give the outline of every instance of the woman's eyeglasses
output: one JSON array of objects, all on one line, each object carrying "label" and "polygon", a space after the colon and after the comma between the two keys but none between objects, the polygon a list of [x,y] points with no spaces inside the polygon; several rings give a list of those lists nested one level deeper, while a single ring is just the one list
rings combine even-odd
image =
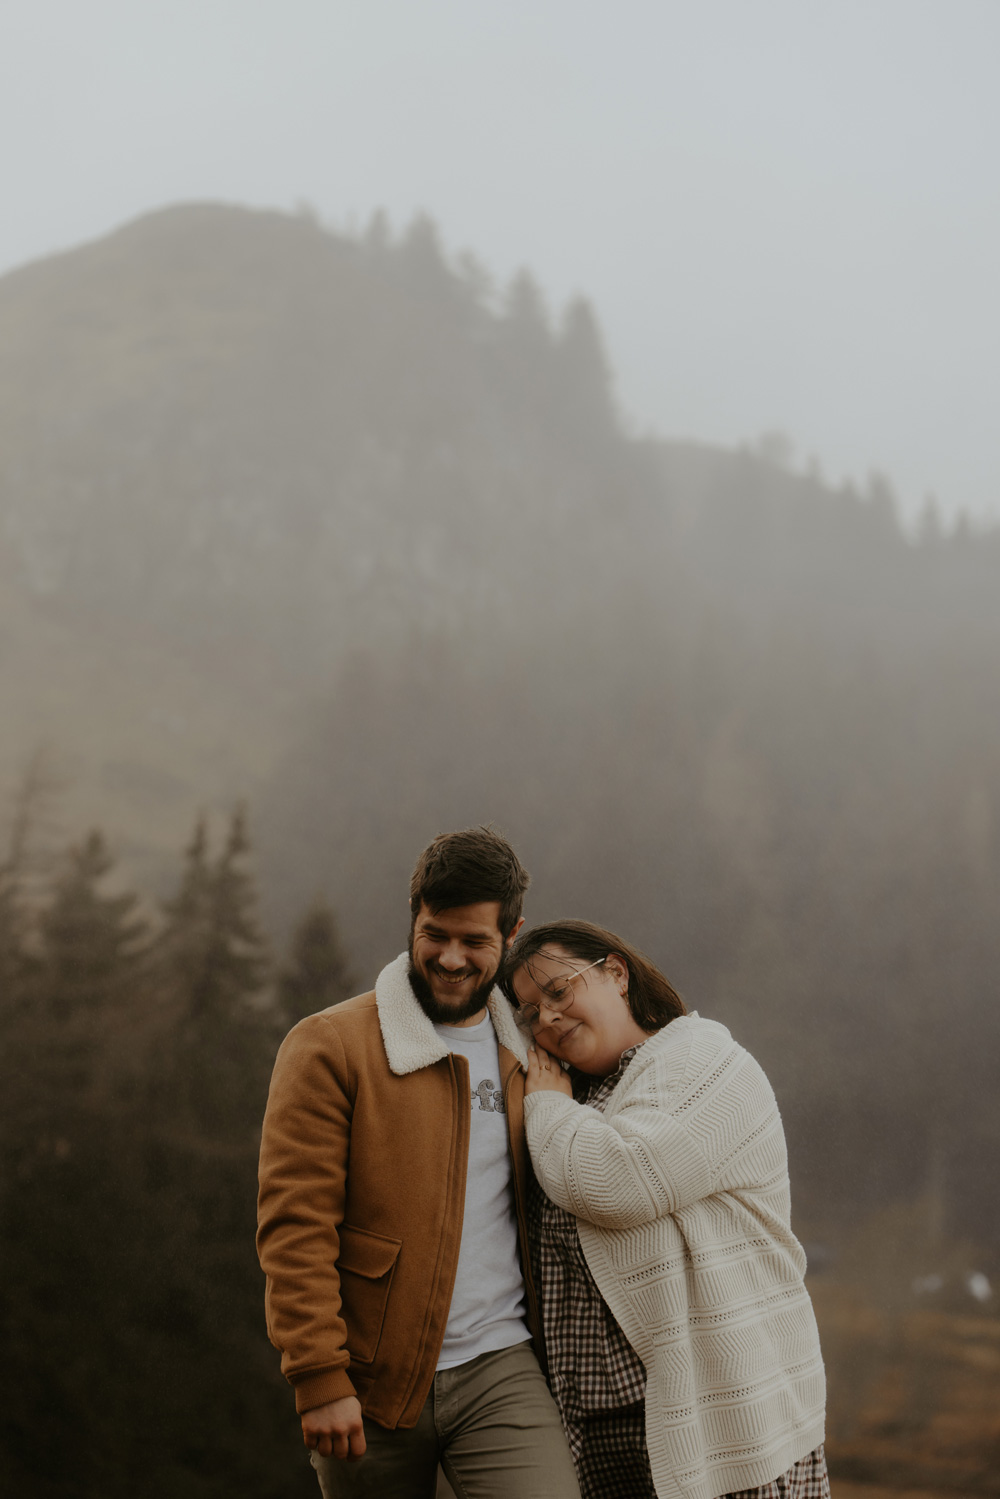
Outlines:
[{"label": "woman's eyeglasses", "polygon": [[[594,967],[606,962],[606,955],[583,968],[565,975],[561,975],[544,985],[540,984],[528,965],[528,970],[537,986],[545,995],[544,1007],[558,1013],[570,1004],[574,996],[573,985],[577,979]],[[539,1024],[542,1006],[531,1003],[520,1003],[519,1013],[529,1027],[533,1029]]]}]

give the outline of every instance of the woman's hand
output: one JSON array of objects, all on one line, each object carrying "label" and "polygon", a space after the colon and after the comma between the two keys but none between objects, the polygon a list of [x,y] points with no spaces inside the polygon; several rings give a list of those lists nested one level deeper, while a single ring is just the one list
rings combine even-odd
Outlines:
[{"label": "woman's hand", "polygon": [[560,1066],[558,1061],[536,1043],[529,1047],[528,1056],[528,1067],[525,1085],[525,1096],[542,1091],[553,1091],[572,1098],[572,1088],[569,1077]]}]

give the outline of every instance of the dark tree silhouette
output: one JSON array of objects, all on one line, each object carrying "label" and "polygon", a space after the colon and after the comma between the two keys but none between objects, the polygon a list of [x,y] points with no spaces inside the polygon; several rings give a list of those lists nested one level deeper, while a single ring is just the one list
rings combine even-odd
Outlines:
[{"label": "dark tree silhouette", "polygon": [[101,833],[95,829],[81,843],[70,850],[54,884],[53,897],[40,922],[42,960],[39,975],[49,1009],[58,1021],[70,1021],[82,1012],[99,1008],[119,998],[138,966],[148,925],[137,913],[137,897],[132,893],[109,894],[102,888],[115,864]]},{"label": "dark tree silhouette", "polygon": [[291,1025],[304,1016],[338,1003],[358,991],[341,938],[335,913],[326,901],[316,900],[303,917],[292,934],[288,960],[278,977],[278,995],[284,1016]]}]

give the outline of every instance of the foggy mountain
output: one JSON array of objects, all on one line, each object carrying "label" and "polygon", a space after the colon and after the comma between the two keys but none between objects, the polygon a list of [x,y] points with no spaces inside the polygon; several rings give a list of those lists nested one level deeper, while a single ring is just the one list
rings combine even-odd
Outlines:
[{"label": "foggy mountain", "polygon": [[469,553],[514,555],[519,525],[539,541],[557,542],[566,524],[594,525],[607,504],[606,471],[620,464],[598,333],[584,304],[571,308],[558,334],[548,330],[537,291],[526,276],[512,290],[503,316],[486,310],[474,266],[458,277],[446,269],[431,223],[419,220],[397,246],[376,223],[363,243],[339,238],[302,219],[214,206],[154,213],[99,243],[27,268],[0,281],[0,387],[3,393],[4,525],[8,554],[38,596],[57,595],[110,617],[139,613],[177,647],[248,628],[290,664],[310,670],[351,639],[371,640],[372,619],[359,626],[354,613],[365,605],[399,624],[419,599],[422,617],[448,620],[459,609],[508,605],[518,589],[497,567],[468,571]]},{"label": "foggy mountain", "polygon": [[427,219],[395,237],[378,219],[359,237],[329,232],[310,219],[204,204],[154,213],[95,243],[0,279],[0,669],[7,783],[33,744],[48,739],[75,778],[72,800],[151,881],[184,840],[194,809],[249,796],[270,920],[282,932],[317,891],[333,900],[355,968],[366,980],[405,944],[405,885],[415,853],[439,828],[495,819],[513,839],[534,877],[528,920],[572,913],[617,926],[663,965],[693,1007],[724,1020],[764,1061],[795,1129],[800,1203],[819,1233],[842,1230],[844,1213],[935,1188],[956,1230],[984,1240],[998,1214],[979,1189],[1000,1130],[989,1059],[999,1037],[995,989],[1000,957],[1000,532],[904,535],[884,479],[837,490],[768,456],[632,437],[617,413],[599,329],[584,302],[553,318],[527,274],[499,292],[474,260],[449,261]]},{"label": "foggy mountain", "polygon": [[169,814],[256,787],[304,689],[316,690],[349,647],[404,637],[414,624],[445,625],[509,608],[524,590],[512,559],[595,556],[607,499],[628,507],[638,482],[620,457],[598,336],[586,307],[571,308],[558,335],[546,328],[538,292],[526,276],[512,289],[502,316],[486,310],[478,268],[449,273],[427,221],[394,246],[377,222],[363,244],[325,233],[307,220],[206,205],[156,213],[93,245],[25,268],[0,280],[0,573],[7,644],[0,667],[10,726],[1,769],[8,779],[29,745],[45,740],[63,756],[85,807],[117,829],[140,863],[149,845],[175,846]]}]

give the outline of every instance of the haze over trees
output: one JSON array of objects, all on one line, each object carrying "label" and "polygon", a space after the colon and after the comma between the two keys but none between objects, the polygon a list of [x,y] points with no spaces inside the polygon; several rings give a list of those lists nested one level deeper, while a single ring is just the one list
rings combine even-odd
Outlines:
[{"label": "haze over trees", "polygon": [[[260,1293],[246,1242],[256,1123],[273,1045],[284,1023],[370,982],[406,941],[406,883],[415,854],[439,829],[493,820],[512,838],[533,876],[528,921],[581,914],[618,928],[660,963],[692,1007],[727,1022],[768,1068],[787,1122],[800,1233],[874,1283],[941,1278],[928,1306],[975,1311],[962,1276],[995,1273],[1000,1211],[988,1184],[1000,1139],[1000,1103],[992,1074],[1000,1033],[1000,530],[902,526],[884,478],[838,489],[793,467],[776,445],[736,452],[632,436],[617,412],[599,329],[585,302],[554,314],[527,273],[498,289],[474,260],[446,256],[429,219],[396,234],[379,218],[360,235],[333,234],[311,219],[201,204],[148,216],[100,242],[0,278],[0,692],[7,707],[0,771],[12,793],[31,747],[45,738],[74,782],[59,815],[103,831],[62,838],[73,851],[39,870],[16,814],[0,885],[5,1223],[34,1302],[69,1286],[69,1310],[43,1310],[37,1339],[9,1296],[3,1313],[32,1376],[11,1394],[12,1430],[27,1422],[56,1348],[71,1349],[76,1393],[94,1307],[106,1307],[104,1369],[128,1370],[150,1337],[173,1370],[198,1346],[217,1389],[245,1363],[257,1395],[227,1390],[229,1427],[270,1426],[271,1356],[248,1309]],[[191,1416],[179,1373],[162,1420],[176,1470],[156,1488],[121,1488],[141,1471],[143,1429],[126,1440],[101,1399],[72,1420],[93,1425],[91,1493],[227,1493],[222,1475],[183,1431]],[[257,910],[240,816],[219,848],[194,816],[249,800],[263,897]],[[91,1241],[67,1237],[72,1212],[104,1226]],[[279,1494],[281,1455],[252,1492]]]}]

